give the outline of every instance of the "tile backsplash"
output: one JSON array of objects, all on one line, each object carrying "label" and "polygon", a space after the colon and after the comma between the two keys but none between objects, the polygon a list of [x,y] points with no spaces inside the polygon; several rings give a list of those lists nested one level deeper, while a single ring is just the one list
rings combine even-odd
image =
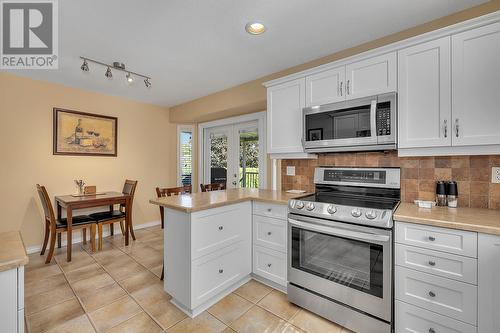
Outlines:
[{"label": "tile backsplash", "polygon": [[[315,166],[380,167],[401,167],[401,199],[405,202],[411,202],[416,199],[429,200],[435,200],[435,181],[440,180],[454,180],[458,182],[459,200],[459,207],[466,207],[500,209],[500,184],[491,184],[491,167],[500,165],[500,156],[496,155],[488,156],[453,156],[431,157],[398,157],[396,152],[366,152],[361,153],[342,153],[320,154],[316,160],[283,160],[281,164],[282,184],[282,190],[299,189],[310,191],[314,191],[313,176]],[[295,166],[295,176],[286,176],[286,166]]]}]

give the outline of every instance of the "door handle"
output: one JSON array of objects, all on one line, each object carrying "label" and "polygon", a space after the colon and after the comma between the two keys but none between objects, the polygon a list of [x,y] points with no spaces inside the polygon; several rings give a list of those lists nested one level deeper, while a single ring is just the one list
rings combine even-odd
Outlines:
[{"label": "door handle", "polygon": [[347,91],[347,95],[351,94],[350,93],[350,80],[347,80],[347,86],[346,87]]},{"label": "door handle", "polygon": [[232,181],[233,186],[234,185],[237,185],[237,182],[236,181]]},{"label": "door handle", "polygon": [[447,119],[445,119],[444,122],[444,136],[446,139],[448,135],[447,132],[448,132]]},{"label": "door handle", "polygon": [[340,85],[340,96],[343,96],[343,83],[341,80]]},{"label": "door handle", "polygon": [[458,139],[459,135],[459,120],[460,119],[456,118],[455,125],[456,136]]}]

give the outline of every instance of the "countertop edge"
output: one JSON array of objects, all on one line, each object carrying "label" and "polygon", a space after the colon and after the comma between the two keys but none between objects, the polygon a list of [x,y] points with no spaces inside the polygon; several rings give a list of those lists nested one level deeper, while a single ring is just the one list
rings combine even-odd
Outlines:
[{"label": "countertop edge", "polygon": [[19,239],[20,242],[24,253],[23,255],[17,258],[0,262],[0,272],[1,272],[16,268],[18,267],[27,265],[29,262],[29,258],[26,252],[26,249],[22,236],[19,231],[17,231]]}]

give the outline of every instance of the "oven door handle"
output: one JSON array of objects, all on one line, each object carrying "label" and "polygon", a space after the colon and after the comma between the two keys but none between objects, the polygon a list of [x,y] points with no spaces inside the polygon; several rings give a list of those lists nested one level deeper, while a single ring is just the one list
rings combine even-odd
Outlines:
[{"label": "oven door handle", "polygon": [[337,236],[354,239],[366,241],[377,242],[390,242],[390,237],[386,235],[382,235],[371,233],[338,228],[319,225],[316,224],[306,223],[289,218],[288,220],[291,225],[307,230],[320,232],[325,234]]}]

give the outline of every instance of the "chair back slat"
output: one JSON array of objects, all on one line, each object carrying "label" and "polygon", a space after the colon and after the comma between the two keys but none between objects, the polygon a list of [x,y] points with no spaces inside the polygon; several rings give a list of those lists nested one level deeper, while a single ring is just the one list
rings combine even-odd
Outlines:
[{"label": "chair back slat", "polygon": [[37,191],[40,198],[41,202],[44,212],[45,219],[51,223],[51,224],[55,224],[56,223],[55,216],[52,204],[49,196],[45,187],[41,185],[37,184]]},{"label": "chair back slat", "polygon": [[156,192],[158,197],[168,197],[174,195],[179,195],[183,194],[192,193],[192,185],[185,185],[185,186],[169,188],[162,188],[156,187]]},{"label": "chair back slat", "polygon": [[220,190],[225,190],[226,188],[226,183],[212,183],[210,184],[200,184],[200,187],[202,192],[206,192]]}]

